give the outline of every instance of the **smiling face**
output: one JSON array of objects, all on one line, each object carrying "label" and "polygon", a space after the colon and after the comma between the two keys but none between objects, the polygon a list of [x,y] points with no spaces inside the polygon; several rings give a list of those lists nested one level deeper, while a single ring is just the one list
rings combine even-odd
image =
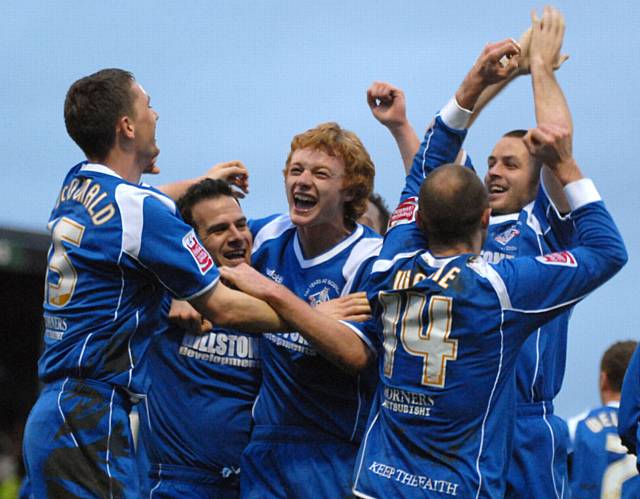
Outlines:
[{"label": "smiling face", "polygon": [[243,262],[251,264],[252,237],[246,219],[237,201],[231,196],[222,195],[215,198],[208,198],[197,202],[191,209],[194,224],[197,228],[197,232],[204,245],[219,266],[235,266]]},{"label": "smiling face", "polygon": [[489,202],[493,215],[498,215],[514,213],[519,211],[535,198],[538,187],[538,170],[531,158],[521,138],[515,137],[503,137],[496,145],[488,159],[488,170],[484,179],[485,185],[489,193]]},{"label": "smiling face", "polygon": [[155,133],[156,129],[156,123],[159,118],[159,114],[151,107],[150,101],[150,97],[138,83],[133,82],[131,91],[134,97],[133,104],[133,121],[135,132],[134,142],[138,163],[142,165],[144,172],[150,172],[153,168],[160,151],[156,143]]},{"label": "smiling face", "polygon": [[352,198],[343,190],[343,180],[345,173],[345,169],[343,160],[317,149],[301,148],[293,152],[285,171],[285,182],[290,216],[292,223],[299,227],[308,227],[328,224],[344,229],[344,204]]}]

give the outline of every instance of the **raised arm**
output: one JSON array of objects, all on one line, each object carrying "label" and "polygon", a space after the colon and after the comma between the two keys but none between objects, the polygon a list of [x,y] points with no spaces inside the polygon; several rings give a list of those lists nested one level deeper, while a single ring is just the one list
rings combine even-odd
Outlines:
[{"label": "raised arm", "polygon": [[[565,27],[563,15],[553,7],[545,6],[542,19],[538,19],[536,13],[532,11],[531,41],[529,51],[530,68],[531,72],[536,120],[537,124],[560,123],[567,127],[571,133],[573,128],[571,115],[567,102],[554,74],[554,67],[557,61],[561,59],[560,52],[563,41]],[[562,189],[553,175],[550,175],[547,167],[542,168],[542,181],[549,197],[560,213],[568,213],[570,208]]]},{"label": "raised arm", "polygon": [[388,129],[394,138],[401,154],[406,175],[410,170],[413,158],[420,145],[420,140],[413,127],[408,120],[406,114],[406,102],[404,92],[399,88],[389,83],[381,82],[374,82],[367,91],[367,101],[373,115],[378,121]]},{"label": "raised arm", "polygon": [[418,196],[420,186],[425,177],[436,168],[444,164],[455,162],[465,136],[469,121],[479,97],[486,88],[507,78],[516,70],[520,49],[517,43],[510,38],[499,42],[486,45],[457,90],[454,97],[445,105],[429,127],[414,159],[401,196],[401,201]]},{"label": "raised arm", "polygon": [[355,332],[345,325],[335,319],[316,310],[296,296],[284,286],[278,284],[259,273],[245,263],[232,268],[226,266],[220,269],[221,275],[239,288],[269,303],[295,330],[299,332],[326,358],[339,367],[349,372],[358,372],[368,365],[374,354],[371,350]]},{"label": "raised arm", "polygon": [[592,181],[583,177],[572,153],[571,133],[568,127],[560,124],[540,124],[537,128],[531,129],[523,139],[530,153],[547,164],[563,186],[572,209],[571,218],[575,226],[578,245],[568,250],[543,255],[505,259],[494,267],[500,274],[506,290],[503,303],[507,312],[518,314],[527,326],[512,330],[517,334],[532,330],[572,306],[609,279],[624,266],[628,257],[623,240]]},{"label": "raised arm", "polygon": [[[482,91],[474,107],[468,126],[470,128],[477,118],[482,110],[505,88],[515,79],[520,76],[530,74],[531,70],[530,59],[530,48],[532,32],[532,28],[530,26],[521,36],[518,42],[521,50],[518,60],[518,68],[505,79],[487,87]],[[553,70],[559,69],[564,62],[568,59],[568,55],[562,55],[558,53],[556,58],[553,63]]]},{"label": "raised arm", "polygon": [[192,185],[206,178],[221,179],[226,181],[236,187],[235,195],[242,199],[249,191],[248,176],[248,171],[242,162],[235,160],[217,164],[207,170],[204,175],[190,179],[178,181],[171,183],[162,185],[158,187],[159,190],[174,200],[179,199],[187,190]]}]

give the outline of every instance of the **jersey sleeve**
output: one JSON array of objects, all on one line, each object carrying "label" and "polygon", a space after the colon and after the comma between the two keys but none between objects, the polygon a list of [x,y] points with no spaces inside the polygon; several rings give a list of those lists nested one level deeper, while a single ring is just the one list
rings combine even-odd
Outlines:
[{"label": "jersey sleeve", "polygon": [[505,288],[501,297],[503,309],[520,314],[520,321],[528,322],[526,330],[538,327],[574,304],[609,279],[626,263],[627,255],[622,239],[610,215],[601,201],[594,201],[580,207],[572,212],[580,245],[574,249],[533,257],[523,257],[511,260],[505,259],[494,267],[503,279]]},{"label": "jersey sleeve", "polygon": [[[415,251],[425,247],[427,242],[424,235],[415,223],[418,206],[419,191],[423,181],[429,173],[441,165],[454,162],[457,156],[467,132],[464,128],[467,124],[470,116],[469,112],[460,108],[453,98],[436,116],[428,128],[418,151],[414,157],[411,169],[405,180],[405,185],[402,191],[399,204],[391,215],[381,255],[382,258],[391,259],[395,254]],[[464,162],[470,161],[465,153]]]},{"label": "jersey sleeve", "polygon": [[627,369],[622,386],[620,406],[618,414],[618,431],[623,443],[631,453],[637,454],[638,448],[638,442],[640,442],[640,345],[634,353]]},{"label": "jersey sleeve", "polygon": [[248,221],[249,228],[252,234],[252,237],[256,237],[257,233],[269,223],[275,219],[280,215],[275,214],[270,216],[258,219],[252,219]]},{"label": "jersey sleeve", "polygon": [[215,285],[219,278],[219,273],[212,258],[197,237],[192,227],[186,224],[175,212],[175,206],[169,198],[152,190],[146,190],[137,188],[131,189],[125,186],[116,193],[122,217],[123,240],[122,244],[123,252],[152,272],[174,297],[181,299],[190,299],[202,294]]},{"label": "jersey sleeve", "polygon": [[454,162],[460,150],[467,132],[465,128],[470,116],[469,112],[459,107],[453,98],[436,116],[428,128],[418,151],[414,157],[410,172],[406,179],[404,188],[402,192],[400,202],[412,197],[417,197],[422,183],[428,174],[436,168],[444,164]]},{"label": "jersey sleeve", "polygon": [[543,225],[542,229],[545,240],[549,246],[555,251],[569,249],[578,245],[578,241],[574,223],[570,215],[561,215],[547,193],[541,178],[539,187],[534,206],[534,215]]}]

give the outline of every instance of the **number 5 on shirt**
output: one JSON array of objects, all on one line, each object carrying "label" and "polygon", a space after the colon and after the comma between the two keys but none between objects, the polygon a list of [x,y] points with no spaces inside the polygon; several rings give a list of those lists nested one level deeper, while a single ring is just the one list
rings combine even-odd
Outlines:
[{"label": "number 5 on shirt", "polygon": [[[74,246],[79,247],[86,227],[64,216],[55,225],[52,232],[53,252],[50,258],[47,273],[47,298],[48,302],[51,306],[64,307],[72,298],[77,280],[77,273],[68,255],[65,247],[63,241]],[[54,274],[57,274],[58,278],[56,283]]]}]

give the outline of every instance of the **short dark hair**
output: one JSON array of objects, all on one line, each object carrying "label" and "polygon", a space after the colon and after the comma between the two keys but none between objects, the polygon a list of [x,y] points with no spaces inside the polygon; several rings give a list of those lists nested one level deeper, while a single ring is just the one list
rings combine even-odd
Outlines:
[{"label": "short dark hair", "polygon": [[515,129],[505,133],[502,137],[522,138],[527,134],[527,130],[523,129]]},{"label": "short dark hair", "polygon": [[177,201],[177,206],[184,221],[197,230],[198,228],[193,218],[192,210],[195,205],[201,201],[207,199],[215,199],[223,196],[227,196],[231,197],[237,201],[229,184],[225,180],[206,178],[188,188],[184,195]]},{"label": "short dark hair", "polygon": [[620,341],[615,343],[605,351],[601,361],[600,368],[602,372],[606,373],[611,389],[616,392],[620,392],[627,367],[634,352],[637,346],[637,342],[632,340]]},{"label": "short dark hair", "polygon": [[428,175],[421,186],[419,197],[419,209],[429,241],[447,245],[453,243],[468,242],[475,231],[480,227],[482,213],[489,206],[487,190],[477,175],[469,168],[453,164],[447,164],[438,168]]},{"label": "short dark hair", "polygon": [[387,229],[390,216],[390,212],[388,207],[386,203],[380,194],[372,192],[368,198],[369,202],[375,206],[378,210],[381,224],[381,235],[385,235]]},{"label": "short dark hair", "polygon": [[135,80],[133,74],[121,69],[105,69],[82,78],[73,83],[67,92],[64,105],[64,118],[67,132],[90,160],[104,161],[115,142],[116,127],[120,118],[134,113],[132,84]]}]

